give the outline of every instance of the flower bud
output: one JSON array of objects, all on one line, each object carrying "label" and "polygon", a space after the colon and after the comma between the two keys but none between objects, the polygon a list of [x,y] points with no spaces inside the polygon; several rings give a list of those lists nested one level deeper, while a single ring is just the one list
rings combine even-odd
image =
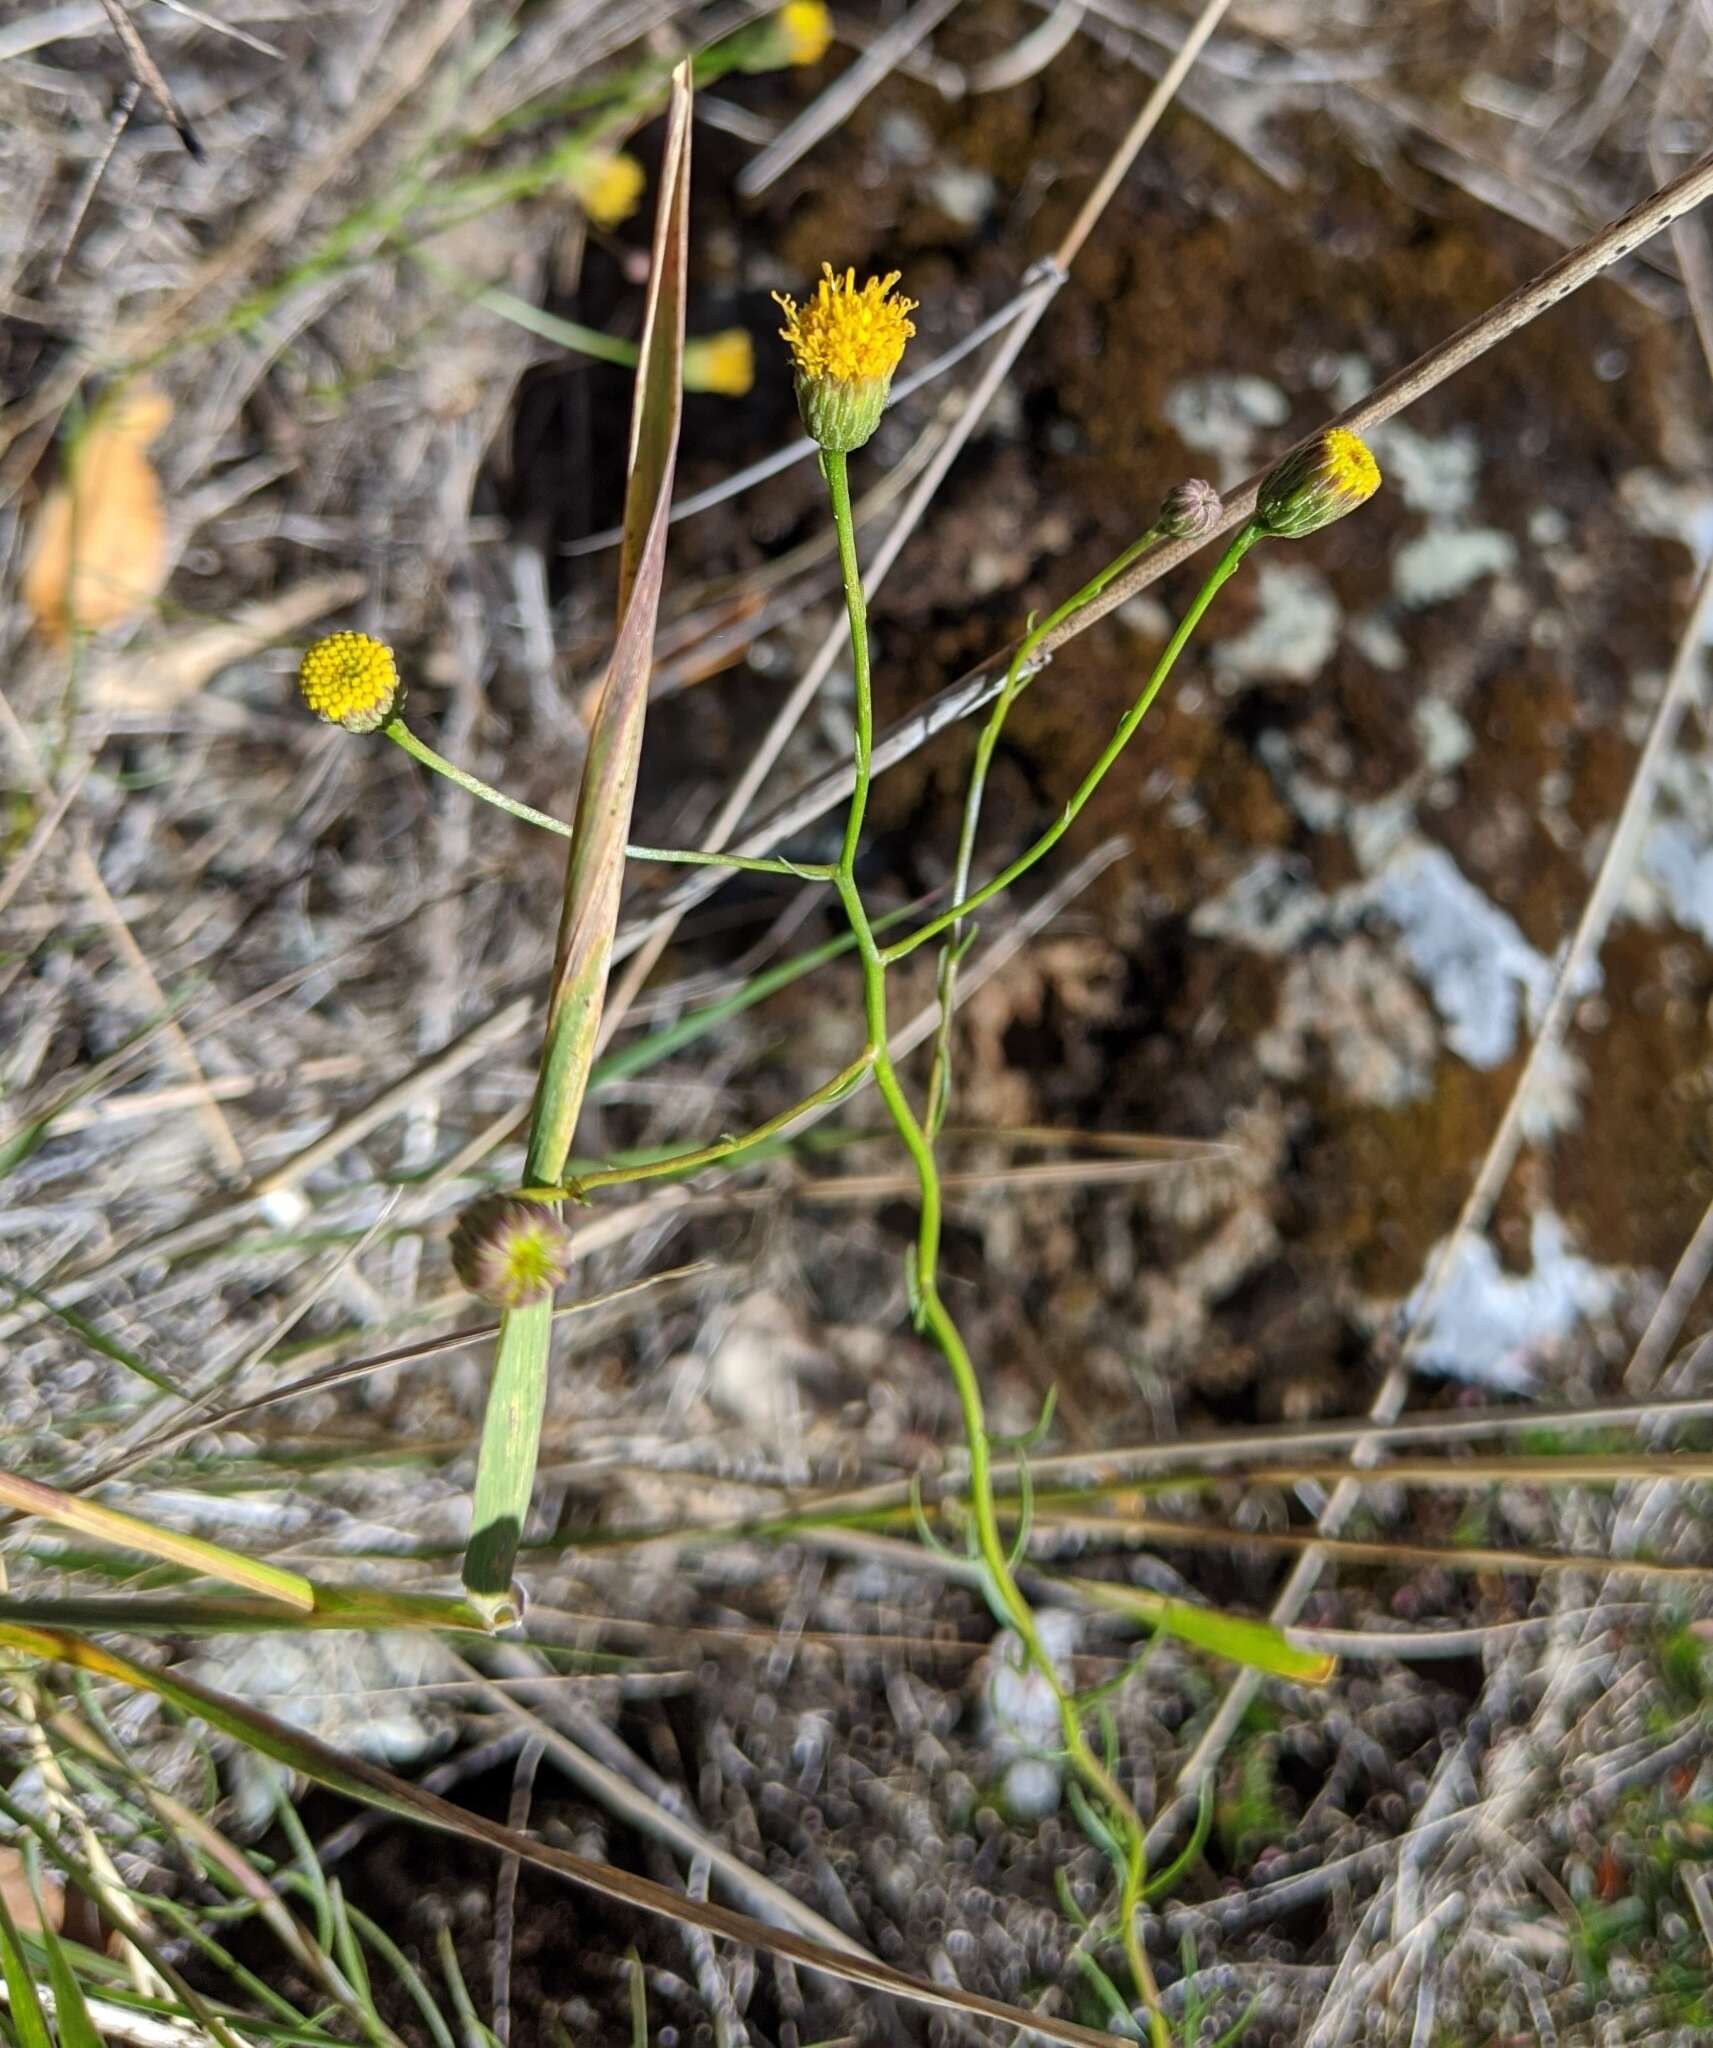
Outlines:
[{"label": "flower bud", "polygon": [[1361,506],[1378,489],[1382,476],[1373,455],[1359,436],[1343,428],[1331,428],[1284,457],[1267,476],[1258,493],[1256,521],[1269,535],[1299,539],[1317,531]]},{"label": "flower bud", "polygon": [[815,295],[801,310],[789,296],[773,294],[787,321],[780,331],[793,359],[800,412],[808,434],[826,451],[846,453],[861,447],[872,437],[884,412],[892,378],[914,328],[907,316],[917,302],[889,296],[901,273],[892,272],[856,287],[853,268],[840,279],[826,262]]},{"label": "flower bud", "polygon": [[343,631],[318,639],[303,655],[298,676],[304,701],[317,716],[356,734],[376,730],[391,717],[403,697],[392,648],[365,634]]},{"label": "flower bud", "polygon": [[550,1297],[565,1277],[571,1264],[571,1235],[553,1210],[515,1195],[490,1194],[478,1198],[464,1210],[449,1241],[453,1265],[462,1284],[481,1301],[503,1310],[514,1310]]},{"label": "flower bud", "polygon": [[1210,482],[1197,478],[1181,482],[1168,492],[1162,503],[1157,524],[1163,534],[1172,539],[1204,539],[1216,530],[1223,515],[1222,501],[1218,492]]}]

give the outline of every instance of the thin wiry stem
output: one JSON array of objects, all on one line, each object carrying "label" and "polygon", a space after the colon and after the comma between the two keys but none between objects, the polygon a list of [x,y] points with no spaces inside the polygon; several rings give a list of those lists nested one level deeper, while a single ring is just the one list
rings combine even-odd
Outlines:
[{"label": "thin wiry stem", "polygon": [[[523,821],[567,840],[573,835],[571,826],[511,796],[461,768],[431,748],[399,718],[394,717],[382,729],[384,735],[421,764],[473,796]],[[777,857],[752,857],[707,850],[645,847],[633,844],[626,847],[626,858],[656,863],[720,867],[811,881],[830,881],[833,870],[822,864],[801,864]]]},{"label": "thin wiry stem", "polygon": [[[988,772],[1010,710],[1035,673],[1034,657],[1047,636],[1162,537],[1156,525],[1043,620],[1031,625],[1008,667],[1005,682],[978,740],[968,781],[950,893],[954,905],[969,894],[971,870]],[[931,1139],[939,1134],[949,1100],[952,1023],[955,1011],[957,970],[967,941],[961,916],[953,922],[940,961],[937,983],[941,1014],[936,1036],[924,1124]]]},{"label": "thin wiry stem", "polygon": [[[1155,2048],[1165,2048],[1170,2032],[1141,1935],[1140,1914],[1146,1879],[1145,1834],[1135,1805],[1088,1740],[1080,1707],[1061,1679],[1012,1566],[993,1491],[991,1449],[979,1377],[961,1333],[938,1289],[938,1262],[944,1209],[932,1136],[908,1100],[888,1047],[886,969],[901,949],[877,943],[857,884],[855,865],[873,770],[873,696],[866,616],[844,454],[830,451],[822,457],[836,528],[850,634],[854,682],[853,787],[834,884],[857,943],[862,973],[865,1022],[875,1082],[916,1172],[920,1219],[909,1272],[916,1323],[933,1338],[947,1363],[957,1395],[967,1448],[970,1527],[983,1570],[983,1585],[997,1618],[1021,1641],[1026,1658],[1055,1699],[1065,1749],[1077,1775],[1099,1803],[1120,1882],[1120,1932],[1131,1976],[1146,2008]],[[1155,671],[1058,822],[998,878],[903,942],[904,953],[1000,892],[1056,844],[1132,736],[1208,606],[1260,533],[1246,527],[1181,621]],[[966,843],[972,844],[980,794],[966,809]],[[1098,580],[1102,585],[1141,550],[1139,543]],[[989,745],[977,764],[984,769],[993,748]]]}]

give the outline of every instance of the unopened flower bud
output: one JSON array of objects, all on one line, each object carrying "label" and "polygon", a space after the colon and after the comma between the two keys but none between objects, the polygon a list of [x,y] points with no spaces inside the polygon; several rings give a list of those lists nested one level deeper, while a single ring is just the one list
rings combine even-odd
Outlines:
[{"label": "unopened flower bud", "polygon": [[1157,523],[1162,533],[1173,539],[1204,539],[1216,530],[1223,515],[1222,501],[1216,488],[1205,479],[1193,478],[1181,482],[1168,492],[1162,503]]},{"label": "unopened flower bud", "polygon": [[787,321],[780,331],[793,359],[800,412],[808,434],[825,450],[844,453],[860,448],[872,437],[884,412],[892,378],[914,328],[907,316],[917,302],[889,296],[901,273],[870,279],[858,290],[852,268],[840,279],[826,263],[814,296],[800,309],[789,296],[773,294]]},{"label": "unopened flower bud", "polygon": [[322,637],[306,651],[300,663],[299,680],[303,700],[318,717],[354,733],[366,733],[383,726],[400,702],[401,690],[392,648],[365,634],[345,631]]},{"label": "unopened flower bud", "polygon": [[452,1234],[450,1245],[453,1266],[462,1284],[481,1301],[503,1310],[515,1310],[550,1297],[568,1273],[572,1258],[569,1232],[553,1210],[517,1196],[490,1194],[478,1198],[464,1210]]},{"label": "unopened flower bud", "polygon": [[1380,487],[1381,475],[1377,462],[1362,439],[1345,428],[1329,428],[1283,458],[1265,479],[1258,494],[1256,520],[1268,534],[1296,539],[1310,535],[1361,506]]}]

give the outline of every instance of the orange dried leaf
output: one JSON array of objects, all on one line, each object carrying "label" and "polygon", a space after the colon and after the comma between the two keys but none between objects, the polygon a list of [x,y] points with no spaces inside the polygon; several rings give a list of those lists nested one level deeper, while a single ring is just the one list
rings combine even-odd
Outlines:
[{"label": "orange dried leaf", "polygon": [[65,477],[44,498],[35,521],[30,558],[23,578],[23,593],[39,630],[53,643],[62,645],[74,627],[93,632],[123,623],[157,596],[166,575],[165,523],[160,484],[146,451],[170,419],[171,403],[153,387],[138,386],[123,393],[95,417],[69,454]]},{"label": "orange dried leaf", "polygon": [[[0,1893],[15,1925],[20,1931],[34,1934],[41,1928],[41,1915],[36,1893],[31,1886],[21,1851],[9,1846],[0,1846]],[[64,1925],[64,1897],[61,1882],[50,1873],[43,1873],[41,1881],[41,1900],[56,1931]]]}]

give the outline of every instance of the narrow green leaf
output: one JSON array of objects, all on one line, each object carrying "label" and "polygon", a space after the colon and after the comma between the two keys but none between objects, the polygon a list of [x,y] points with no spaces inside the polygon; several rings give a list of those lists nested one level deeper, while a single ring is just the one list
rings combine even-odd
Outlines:
[{"label": "narrow green leaf", "polygon": [[0,1970],[6,1987],[11,2023],[20,2048],[54,2048],[34,1981],[4,1897],[0,1892]]},{"label": "narrow green leaf", "polygon": [[[620,564],[617,636],[591,725],[572,829],[544,1047],[533,1106],[525,1172],[527,1186],[559,1185],[595,1060],[621,894],[647,705],[682,403],[681,383],[687,273],[691,89],[687,63],[674,73],[657,205],[649,291],[636,382]],[[545,1391],[550,1309],[544,1304],[508,1314],[502,1322],[478,1466],[464,1585],[499,1619],[506,1615],[513,1565],[533,1490]]]},{"label": "narrow green leaf", "polygon": [[45,1914],[41,1920],[40,1937],[46,1959],[49,1985],[53,1995],[55,2011],[54,2025],[60,2048],[103,2048],[83,1995],[62,1944]]},{"label": "narrow green leaf", "polygon": [[502,1321],[482,1435],[472,1507],[472,1532],[464,1563],[463,1580],[471,1599],[492,1607],[496,1620],[506,1619],[514,1565],[534,1484],[552,1329],[551,1302],[546,1300],[507,1314]]},{"label": "narrow green leaf", "polygon": [[10,1472],[0,1471],[0,1502],[23,1515],[34,1515],[100,1540],[158,1557],[308,1612],[317,1602],[312,1582],[298,1574],[254,1560],[216,1544],[158,1527],[141,1519],[62,1492]]},{"label": "narrow green leaf", "polygon": [[1124,1614],[1167,1633],[1188,1644],[1237,1663],[1304,1684],[1326,1684],[1336,1669],[1336,1659],[1329,1654],[1306,1651],[1292,1644],[1281,1630],[1264,1621],[1225,1613],[1137,1588],[1078,1578],[1063,1581],[1090,1603]]}]

